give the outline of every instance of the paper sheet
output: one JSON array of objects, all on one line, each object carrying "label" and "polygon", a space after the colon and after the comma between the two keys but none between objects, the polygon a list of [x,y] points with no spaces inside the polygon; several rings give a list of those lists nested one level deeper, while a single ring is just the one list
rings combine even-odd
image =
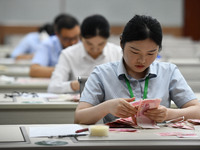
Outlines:
[{"label": "paper sheet", "polygon": [[18,77],[15,83],[17,84],[24,85],[28,84],[35,85],[44,85],[45,86],[49,84],[50,80],[49,78],[37,78],[23,77]]},{"label": "paper sheet", "polygon": [[13,102],[13,98],[7,97],[5,97],[5,94],[0,94],[0,102]]},{"label": "paper sheet", "polygon": [[75,133],[76,130],[83,129],[83,127],[77,124],[68,124],[66,125],[47,126],[33,127],[30,127],[29,133],[29,137],[45,137],[64,135],[75,135],[78,133]]},{"label": "paper sheet", "polygon": [[17,101],[17,102],[31,104],[40,104],[45,102],[46,100],[44,98],[36,97],[32,98],[28,97],[16,97]]},{"label": "paper sheet", "polygon": [[0,129],[0,143],[3,142],[23,142],[24,140],[23,134],[22,133],[20,129],[20,127],[11,127],[1,126]]},{"label": "paper sheet", "polygon": [[57,95],[57,97],[51,97],[47,98],[49,102],[58,102],[73,101],[77,101],[75,100],[79,101],[80,97],[80,95],[78,94],[59,94],[61,95]]}]

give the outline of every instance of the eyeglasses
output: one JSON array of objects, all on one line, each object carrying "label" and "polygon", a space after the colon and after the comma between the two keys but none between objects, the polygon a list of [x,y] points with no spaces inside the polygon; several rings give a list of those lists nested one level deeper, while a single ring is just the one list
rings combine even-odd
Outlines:
[{"label": "eyeglasses", "polygon": [[74,37],[70,38],[68,37],[64,37],[60,36],[61,39],[66,42],[70,42],[79,40],[79,36]]},{"label": "eyeglasses", "polygon": [[34,99],[34,97],[38,97],[37,93],[21,92],[15,91],[11,92],[13,93],[6,94],[5,93],[4,98],[10,97],[11,98],[23,96],[25,97],[32,96]]}]

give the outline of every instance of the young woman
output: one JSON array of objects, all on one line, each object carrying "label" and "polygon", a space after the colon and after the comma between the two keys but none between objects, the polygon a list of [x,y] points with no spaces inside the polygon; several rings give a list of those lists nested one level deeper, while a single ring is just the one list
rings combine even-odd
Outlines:
[{"label": "young woman", "polygon": [[122,52],[121,47],[108,42],[106,41],[109,37],[110,33],[109,23],[103,16],[99,15],[93,15],[84,19],[81,28],[81,42],[66,49],[62,51],[61,55],[51,78],[50,83],[48,87],[48,92],[57,93],[64,93],[78,91],[80,87],[77,80],[79,76],[89,76],[92,71],[96,65],[98,65],[109,62],[114,61],[120,60],[122,56]]},{"label": "young woman", "polygon": [[[118,62],[104,64],[96,67],[88,79],[81,96],[80,102],[76,110],[75,117],[75,123],[84,124],[94,124],[98,121],[103,118],[105,123],[113,121],[118,117],[125,118],[135,115],[138,109],[129,103],[134,100],[160,98],[161,100],[160,106],[156,109],[152,109],[145,112],[145,115],[156,122],[161,122],[183,116],[187,119],[190,118],[200,118],[200,105],[195,95],[192,90],[188,85],[176,65],[170,63],[154,61],[161,49],[162,37],[162,31],[160,23],[155,19],[149,16],[145,16],[135,15],[126,25],[121,37],[121,46],[123,50],[123,58]],[[172,99],[180,109],[173,109],[169,108]]]}]

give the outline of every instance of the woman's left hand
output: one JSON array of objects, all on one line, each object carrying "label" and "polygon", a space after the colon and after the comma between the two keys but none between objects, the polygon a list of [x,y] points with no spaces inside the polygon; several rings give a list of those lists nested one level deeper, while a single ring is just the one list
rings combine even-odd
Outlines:
[{"label": "woman's left hand", "polygon": [[168,114],[168,110],[165,106],[159,105],[159,107],[155,109],[150,109],[145,112],[144,111],[144,115],[153,120],[157,122],[162,122],[166,120]]}]

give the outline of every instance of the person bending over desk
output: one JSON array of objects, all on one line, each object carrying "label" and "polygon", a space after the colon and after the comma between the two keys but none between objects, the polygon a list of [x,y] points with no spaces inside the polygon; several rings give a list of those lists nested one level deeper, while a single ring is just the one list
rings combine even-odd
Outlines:
[{"label": "person bending over desk", "polygon": [[11,58],[13,58],[17,60],[31,60],[33,57],[36,50],[36,46],[42,42],[43,41],[50,36],[54,35],[54,29],[52,24],[48,24],[48,23],[39,28],[38,32],[33,32],[29,33],[24,37],[13,51],[11,55]]},{"label": "person bending over desk", "polygon": [[[94,124],[98,121],[103,118],[104,123],[110,122],[119,117],[124,118],[130,117],[136,114],[138,109],[129,103],[134,100],[138,101],[141,99],[150,99],[159,98],[161,99],[161,103],[157,109],[153,109],[145,111],[145,115],[156,122],[161,122],[183,116],[187,119],[190,118],[200,118],[200,105],[195,95],[180,72],[176,65],[170,63],[154,61],[161,49],[162,37],[162,31],[160,23],[155,19],[150,16],[139,15],[135,15],[126,25],[121,36],[121,40],[120,43],[123,50],[123,58],[118,62],[104,64],[96,67],[89,77],[85,85],[85,87],[81,95],[80,102],[77,107],[75,114],[75,123],[84,124]],[[170,109],[170,103],[171,99],[181,109]],[[134,96],[129,91],[129,90],[133,92]]]},{"label": "person bending over desk", "polygon": [[51,36],[50,38],[46,40],[37,47],[37,51],[34,56],[32,62],[32,64],[30,68],[30,76],[33,77],[43,77],[50,78],[54,69],[54,68],[58,61],[59,56],[62,50],[63,49],[67,47],[77,43],[79,40],[80,33],[80,29],[78,21],[73,17],[69,15],[64,14],[60,14],[62,15],[57,16],[54,22],[55,26],[55,31],[56,35],[55,36]]},{"label": "person bending over desk", "polygon": [[58,64],[56,66],[55,70],[52,75],[50,83],[48,87],[48,92],[55,93],[64,93],[78,91],[80,87],[78,80],[77,81],[78,76],[87,76],[91,73],[95,66],[103,63],[107,63],[107,62],[120,60],[122,56],[122,52],[121,47],[111,43],[107,42],[110,34],[110,29],[108,21],[103,16],[99,15],[92,15],[84,19],[81,26],[81,36],[82,42],[72,46],[62,51],[59,60]]}]

